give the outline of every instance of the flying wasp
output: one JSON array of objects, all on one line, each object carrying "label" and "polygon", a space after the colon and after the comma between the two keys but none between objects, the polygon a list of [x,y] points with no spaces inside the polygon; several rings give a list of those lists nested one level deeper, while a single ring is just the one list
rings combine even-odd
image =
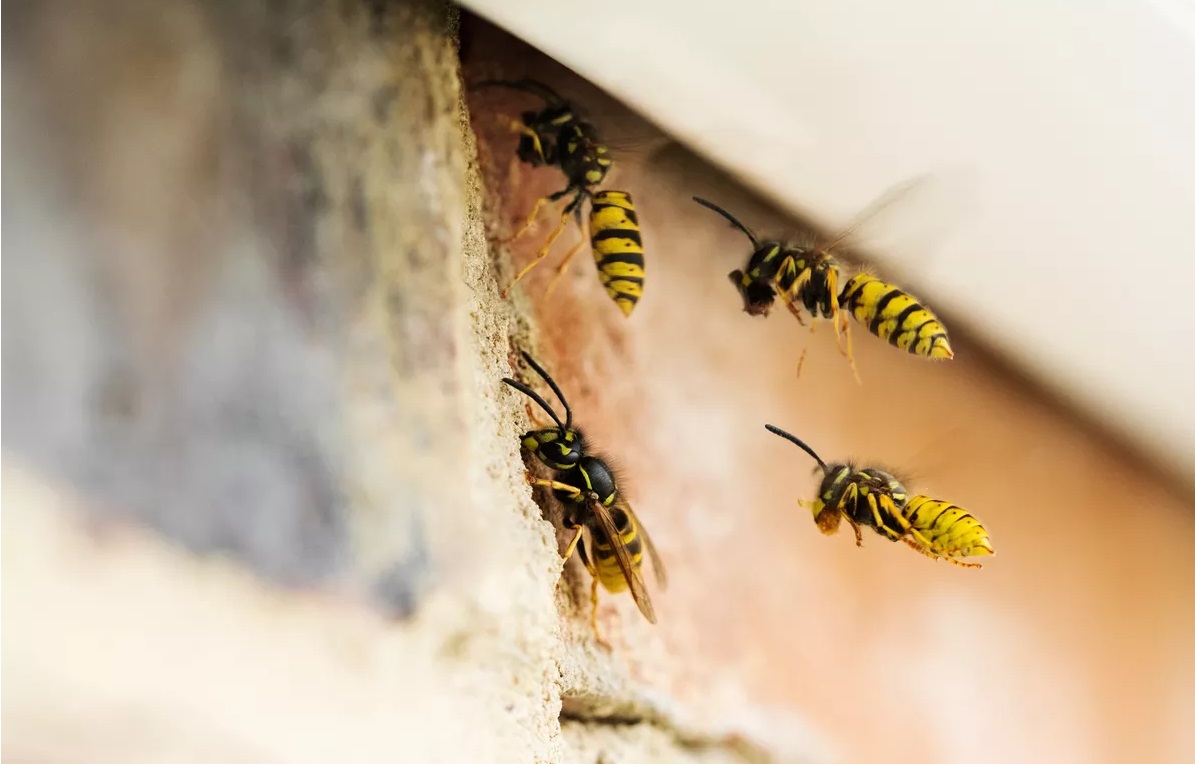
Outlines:
[{"label": "flying wasp", "polygon": [[586,439],[572,424],[572,411],[564,395],[554,380],[530,355],[523,352],[524,360],[550,387],[565,410],[564,422],[544,399],[524,383],[505,377],[501,381],[527,396],[548,414],[556,426],[532,430],[522,436],[521,446],[555,472],[552,480],[528,476],[528,482],[551,489],[564,508],[564,526],[575,532],[562,557],[567,561],[576,550],[593,578],[591,592],[591,625],[597,635],[598,582],[613,594],[629,589],[640,611],[650,623],[656,623],[656,615],[641,573],[645,548],[650,557],[658,585],[662,590],[666,585],[666,573],[655,547],[627,500],[619,491],[614,471],[602,458],[588,452]]},{"label": "flying wasp", "polygon": [[[846,313],[853,315],[867,330],[896,347],[928,359],[950,359],[953,353],[944,327],[931,311],[902,289],[867,274],[856,275],[839,291],[843,269],[832,251],[910,187],[906,184],[877,200],[836,238],[810,246],[800,246],[776,240],[761,241],[745,224],[719,205],[699,197],[692,197],[697,203],[719,214],[750,239],[753,249],[745,269],[732,271],[728,276],[743,298],[744,311],[751,315],[767,315],[778,295],[802,325],[801,307],[808,311],[812,319],[830,319],[833,323],[839,349],[846,356],[857,379]],[[798,366],[798,375],[806,355],[803,350]]]},{"label": "flying wasp", "polygon": [[824,476],[814,502],[798,502],[812,511],[816,525],[824,535],[836,534],[842,518],[853,528],[857,546],[862,546],[862,526],[868,526],[890,541],[900,540],[921,553],[935,559],[944,559],[958,566],[978,568],[981,564],[962,561],[958,558],[995,554],[987,530],[972,514],[952,504],[919,495],[910,497],[902,483],[889,472],[876,468],[857,469],[851,462],[827,464],[805,443],[790,433],[768,424],[766,430],[797,445],[816,461]]},{"label": "flying wasp", "polygon": [[[839,321],[839,263],[826,248],[802,247],[775,240],[760,240],[753,231],[725,209],[708,200],[694,196],[694,201],[722,216],[750,240],[753,250],[745,269],[732,271],[728,276],[743,298],[744,311],[753,316],[767,316],[778,296],[802,326],[801,306],[814,318],[832,319],[839,348],[849,359],[854,370],[854,362],[850,349],[842,346],[842,335],[847,326]],[[798,366],[798,374],[806,356],[803,350]]]},{"label": "flying wasp", "polygon": [[[597,191],[612,165],[608,147],[600,140],[594,127],[579,116],[573,105],[543,83],[525,79],[517,81],[486,80],[478,84],[477,88],[504,87],[537,95],[546,103],[541,111],[525,111],[511,126],[520,136],[517,153],[520,160],[534,166],[556,166],[564,173],[567,183],[565,188],[538,200],[522,226],[503,242],[515,241],[530,228],[544,205],[572,196],[562,211],[559,224],[549,235],[530,263],[523,267],[502,293],[503,298],[528,273],[545,258],[573,214],[583,235],[582,216],[585,200],[591,201],[589,220],[591,248],[603,286],[625,316],[629,316],[640,299],[645,276],[645,259],[636,211],[630,195],[620,191]],[[549,287],[550,291],[582,244],[583,238],[564,256]]]}]

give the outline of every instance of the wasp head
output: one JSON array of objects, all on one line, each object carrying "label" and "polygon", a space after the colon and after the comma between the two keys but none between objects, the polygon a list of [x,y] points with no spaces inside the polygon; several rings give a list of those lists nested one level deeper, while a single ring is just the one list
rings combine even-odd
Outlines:
[{"label": "wasp head", "polygon": [[557,396],[566,412],[563,420],[540,395],[523,383],[509,378],[502,378],[504,383],[522,393],[538,404],[553,420],[557,426],[528,431],[522,438],[521,445],[549,467],[558,470],[567,470],[576,466],[584,455],[584,441],[581,433],[572,427],[572,412],[559,386],[529,354],[523,351],[522,356],[531,368],[541,376]]},{"label": "wasp head", "polygon": [[771,285],[764,280],[752,277],[740,270],[735,270],[729,274],[730,281],[735,285],[743,299],[745,312],[753,316],[767,316],[776,297],[776,292]]},{"label": "wasp head", "polygon": [[522,445],[550,468],[558,470],[567,470],[577,465],[584,453],[584,443],[581,435],[577,430],[558,428],[544,428],[526,433],[522,439]]},{"label": "wasp head", "polygon": [[819,500],[814,502],[810,505],[814,515],[815,524],[823,535],[832,535],[837,533],[842,517],[842,512],[839,508],[827,506],[823,501]]},{"label": "wasp head", "polygon": [[837,532],[843,515],[843,492],[851,483],[856,470],[852,465],[844,463],[821,465],[818,469],[823,475],[816,500],[808,504],[818,528],[823,534],[831,535]]}]

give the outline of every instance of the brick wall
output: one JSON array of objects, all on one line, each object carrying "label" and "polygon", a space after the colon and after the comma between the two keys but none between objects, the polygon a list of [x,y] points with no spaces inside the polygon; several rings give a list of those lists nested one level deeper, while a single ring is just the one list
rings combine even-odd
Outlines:
[{"label": "brick wall", "polygon": [[[793,372],[805,334],[783,313],[763,322],[741,314],[725,276],[744,256],[742,239],[687,200],[694,193],[715,197],[763,230],[791,225],[720,174],[589,87],[491,27],[466,20],[460,35],[465,79],[533,73],[589,104],[624,149],[614,184],[636,194],[649,251],[647,295],[629,320],[608,303],[583,250],[552,299],[542,294],[553,260],[504,302],[497,289],[534,250],[536,233],[511,248],[488,245],[560,178],[518,165],[504,120],[526,107],[511,96],[461,93],[455,11],[435,3],[77,3],[57,6],[24,3],[7,10],[5,211],[10,277],[5,293],[4,570],[5,754],[15,760],[476,761],[657,761],[1002,760],[1032,752],[1050,760],[1169,760],[1191,742],[1183,721],[1194,679],[1191,565],[1181,551],[1195,534],[1190,506],[1141,465],[1014,379],[960,335],[954,364],[931,367],[860,336],[856,345],[865,386],[856,388],[827,331],[814,334],[802,379]],[[527,427],[522,401],[498,382],[525,346],[557,375],[584,426],[625,470],[630,494],[670,568],[671,587],[655,594],[659,626],[648,626],[625,595],[603,599],[598,619],[614,650],[599,649],[588,627],[588,578],[577,561],[561,566],[557,510],[532,501],[516,436]],[[814,483],[802,454],[762,431],[767,420],[798,431],[826,454],[859,453],[915,472],[926,487],[972,509],[989,524],[999,554],[980,572],[948,568],[882,542],[822,538],[795,503]]]}]

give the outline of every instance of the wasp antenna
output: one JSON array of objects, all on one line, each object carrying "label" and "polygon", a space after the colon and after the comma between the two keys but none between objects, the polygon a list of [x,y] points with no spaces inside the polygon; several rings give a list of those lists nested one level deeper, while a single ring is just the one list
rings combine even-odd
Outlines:
[{"label": "wasp antenna", "polygon": [[[571,419],[572,415],[571,410],[566,398],[557,384],[547,372],[524,350],[522,354],[527,363],[540,375],[552,390],[564,408],[566,415],[565,424],[561,426],[565,429],[571,429]],[[556,420],[559,425],[559,419]]]},{"label": "wasp antenna", "polygon": [[803,450],[815,460],[824,472],[829,472],[828,468],[826,464],[811,447],[793,435],[770,424],[765,424],[765,428],[769,431],[795,444]]},{"label": "wasp antenna", "polygon": [[760,245],[759,241],[755,234],[744,224],[726,210],[718,205],[705,199],[693,195],[692,199],[699,204],[719,214],[727,220],[733,226],[745,234],[751,241],[754,247],[758,249]]},{"label": "wasp antenna", "polygon": [[508,378],[503,378],[502,382],[510,386],[528,396],[547,412],[554,422],[563,430],[568,429],[561,421],[556,413],[543,398],[524,384],[515,380]]},{"label": "wasp antenna", "polygon": [[496,87],[502,87],[530,93],[539,96],[549,103],[556,105],[564,103],[564,99],[559,96],[553,89],[541,82],[526,78],[518,81],[498,80],[485,80],[474,84],[474,89],[484,89]]}]

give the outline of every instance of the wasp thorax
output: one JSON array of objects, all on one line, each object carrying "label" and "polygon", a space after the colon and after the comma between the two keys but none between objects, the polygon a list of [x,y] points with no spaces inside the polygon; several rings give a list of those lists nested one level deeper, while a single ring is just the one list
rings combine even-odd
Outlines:
[{"label": "wasp thorax", "polygon": [[617,483],[612,470],[601,458],[590,456],[586,456],[582,461],[580,466],[584,474],[588,489],[597,496],[599,500],[605,503],[617,493]]},{"label": "wasp thorax", "polygon": [[554,469],[567,469],[577,464],[583,454],[583,446],[580,434],[573,430],[563,430],[556,428],[547,428],[539,430],[532,431],[523,436],[522,442],[524,447],[533,453],[543,462]]},{"label": "wasp thorax", "polygon": [[838,265],[833,258],[827,257],[812,264],[808,281],[800,290],[799,296],[804,306],[814,318],[834,318],[837,312],[838,278]]}]

